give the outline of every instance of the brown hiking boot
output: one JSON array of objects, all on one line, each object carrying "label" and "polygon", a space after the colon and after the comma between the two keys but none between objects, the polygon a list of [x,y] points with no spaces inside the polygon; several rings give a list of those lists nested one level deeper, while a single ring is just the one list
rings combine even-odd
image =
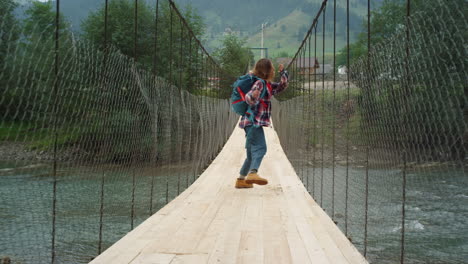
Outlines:
[{"label": "brown hiking boot", "polygon": [[262,178],[255,172],[256,173],[249,173],[246,178],[245,182],[249,184],[253,184],[264,185],[268,184],[268,181],[266,179]]},{"label": "brown hiking boot", "polygon": [[234,186],[238,189],[249,188],[253,188],[253,184],[249,183],[247,183],[246,184],[245,179],[241,179],[237,178],[236,182],[236,186]]},{"label": "brown hiking boot", "polygon": [[250,184],[246,183],[245,179],[239,179],[239,177],[236,181],[235,186],[235,188],[253,188],[253,184]]}]

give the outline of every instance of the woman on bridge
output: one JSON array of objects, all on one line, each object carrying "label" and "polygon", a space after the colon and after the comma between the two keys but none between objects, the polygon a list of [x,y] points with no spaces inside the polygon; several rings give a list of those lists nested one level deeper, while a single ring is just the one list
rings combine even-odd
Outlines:
[{"label": "woman on bridge", "polygon": [[[245,130],[246,136],[246,147],[247,157],[240,171],[240,175],[236,181],[235,188],[252,188],[253,184],[266,185],[268,181],[258,175],[258,171],[263,158],[266,153],[267,149],[263,127],[270,127],[271,123],[270,119],[271,113],[271,100],[272,96],[278,94],[287,88],[288,80],[288,75],[282,64],[278,65],[281,78],[279,83],[272,82],[275,75],[275,69],[272,63],[269,59],[263,58],[256,63],[254,70],[250,73],[263,80],[257,80],[253,85],[251,89],[245,96],[245,101],[252,110],[254,117],[252,122],[246,115],[242,116],[239,127]],[[263,89],[268,89],[263,98],[261,96]]]}]

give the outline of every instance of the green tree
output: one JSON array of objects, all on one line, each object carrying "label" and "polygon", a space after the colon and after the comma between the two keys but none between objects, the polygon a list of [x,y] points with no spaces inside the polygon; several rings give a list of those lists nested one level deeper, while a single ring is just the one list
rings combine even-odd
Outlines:
[{"label": "green tree", "polygon": [[[350,44],[351,68],[351,79],[361,90],[359,102],[361,109],[363,127],[388,131],[387,135],[369,134],[375,142],[385,142],[382,137],[408,151],[424,151],[431,154],[435,160],[455,159],[462,160],[465,156],[467,144],[461,144],[466,136],[466,70],[468,66],[466,59],[466,19],[468,15],[467,2],[433,0],[412,2],[410,19],[406,19],[406,6],[404,1],[387,1],[383,2],[382,7],[372,13],[371,22],[371,50],[369,59],[367,55],[367,30],[363,32],[356,43]],[[346,63],[346,59],[338,56],[338,65]],[[340,56],[346,56],[345,49]]]},{"label": "green tree", "polygon": [[[195,59],[189,60],[188,57],[195,57],[196,49],[196,45],[193,39],[189,40],[190,36],[184,25],[174,11],[172,11],[172,24],[170,23],[171,19],[171,10],[167,1],[160,1],[158,12],[157,29],[155,18],[155,10],[147,5],[145,2],[139,2],[138,9],[138,17],[137,54],[136,54],[139,64],[149,69],[153,69],[153,61],[156,61],[155,72],[158,76],[169,78],[169,65],[172,60],[172,69],[176,71],[179,66],[181,68],[180,61],[190,61],[195,62]],[[108,11],[107,37],[108,45],[112,45],[125,55],[134,58],[134,19],[135,3],[131,0],[117,0],[109,2]],[[104,35],[105,5],[91,14],[82,22],[83,33],[83,37],[98,47],[102,50],[104,46]],[[199,40],[204,33],[204,25],[201,17],[197,14],[191,5],[187,5],[182,12],[185,20],[192,31]],[[184,52],[180,53],[180,46],[186,46],[192,40],[192,54],[188,54],[189,47],[185,47]],[[156,29],[157,31],[156,51],[155,46]],[[185,75],[184,80],[190,79]],[[172,28],[172,37],[169,35]],[[173,54],[168,54],[171,49]],[[182,83],[177,85],[185,86]]]},{"label": "green tree", "polygon": [[221,87],[225,88],[220,95],[223,99],[228,97],[231,91],[229,88],[236,76],[240,76],[246,74],[248,68],[249,62],[253,61],[254,57],[252,53],[245,45],[245,40],[241,39],[234,35],[226,35],[222,42],[222,47],[217,49],[213,54],[216,59],[220,64],[223,70],[227,76],[231,76],[234,78],[225,80],[221,83]]},{"label": "green tree", "polygon": [[7,65],[6,61],[7,57],[10,52],[12,44],[16,42],[19,38],[20,32],[17,19],[15,17],[13,12],[17,5],[13,0],[0,0],[0,70],[5,71],[4,67]]},{"label": "green tree", "polygon": [[[107,44],[112,45],[119,49],[125,55],[135,58],[136,55],[139,60],[148,60],[151,56],[151,49],[154,42],[154,20],[152,11],[148,5],[143,1],[138,3],[138,16],[137,21],[138,25],[137,46],[137,54],[134,54],[134,38],[135,18],[134,20],[135,6],[134,1],[126,0],[117,0],[113,1],[109,1],[108,11],[107,34]],[[91,42],[98,47],[104,48],[105,31],[105,7],[104,4],[97,11],[91,12],[87,18],[82,22],[83,37]]]},{"label": "green tree", "polygon": [[13,13],[17,5],[13,0],[0,0],[0,45],[0,69],[2,69],[8,52],[8,48],[10,44],[17,41],[19,37],[19,31],[18,22]]},{"label": "green tree", "polygon": [[231,34],[232,35],[226,35],[222,41],[222,47],[218,49],[213,53],[219,62],[224,71],[228,73],[232,76],[237,76],[245,74],[248,68],[249,62],[253,60],[253,55],[249,49],[245,45],[245,41]]},{"label": "green tree", "polygon": [[4,113],[8,113],[8,106],[12,99],[12,92],[6,90],[12,71],[13,66],[11,62],[14,58],[13,53],[19,38],[20,32],[18,24],[13,12],[17,5],[13,0],[0,0],[0,94],[2,98],[0,101],[0,112]]},{"label": "green tree", "polygon": [[[5,69],[4,75],[9,77],[2,84],[6,92],[2,95],[4,100],[0,103],[6,108],[6,118],[13,121],[20,119],[26,120],[35,118],[36,113],[32,110],[40,105],[48,105],[51,95],[55,78],[54,71],[55,45],[55,31],[56,15],[52,3],[32,2],[31,6],[25,11],[26,17],[21,24],[23,36],[19,39],[19,33],[18,26],[12,26],[7,30],[13,30],[10,34],[10,39],[6,44],[10,47],[7,53],[7,57],[4,62],[8,65],[9,70]],[[60,24],[59,39],[60,47],[59,56],[64,57],[64,54],[69,50],[71,35],[68,30],[68,24],[61,15],[58,20]],[[8,22],[2,28],[15,21],[11,14],[14,5],[2,5],[2,7],[10,7],[10,15],[4,16]],[[24,94],[36,94],[35,100],[24,100]],[[50,111],[50,107],[46,108]],[[2,40],[2,47],[4,43]]]},{"label": "green tree", "polygon": [[[25,40],[23,44],[24,52],[29,54],[30,58],[29,61],[34,61],[36,67],[34,68],[41,71],[44,73],[49,72],[53,65],[54,61],[56,26],[56,13],[53,4],[50,2],[45,3],[39,2],[32,2],[30,8],[25,11],[26,17],[24,20],[23,35],[24,33]],[[71,35],[69,29],[69,24],[62,15],[59,15],[59,45],[61,54],[68,50],[71,43]]]},{"label": "green tree", "polygon": [[[52,2],[48,2],[44,3],[40,2],[32,2],[30,8],[25,11],[26,17],[24,21],[24,33],[27,38],[31,41],[38,38],[45,39],[52,39],[55,37],[56,15]],[[69,24],[61,14],[59,17],[59,36],[63,37],[69,34]]]},{"label": "green tree", "polygon": [[[405,13],[405,1],[397,0],[384,0],[382,4],[378,9],[371,11],[371,32],[370,39],[371,47],[390,37],[403,28]],[[364,19],[362,26],[362,32],[358,34],[357,41],[349,45],[349,49],[350,65],[367,53],[367,19]],[[344,46],[339,52],[336,59],[336,68],[342,65],[346,65],[348,46]]]},{"label": "green tree", "polygon": [[[367,46],[365,45],[361,42],[350,43],[349,47],[350,61],[350,65],[363,56],[366,55],[367,51]],[[344,46],[339,52],[336,57],[336,63],[335,68],[337,69],[339,66],[348,64],[347,63],[347,58],[348,46]]]},{"label": "green tree", "polygon": [[277,58],[287,58],[291,56],[285,51],[282,51],[278,53],[276,57]]},{"label": "green tree", "polygon": [[[402,0],[384,0],[378,9],[371,11],[371,23],[370,45],[373,47],[384,41],[387,41],[396,34],[401,33],[405,30],[406,18],[406,1]],[[362,30],[358,35],[356,42],[350,44],[349,48],[350,52],[350,64],[352,64],[359,58],[367,53],[368,40],[367,37],[367,19],[364,19],[361,26]],[[426,11],[432,7],[437,5],[438,0],[430,0],[426,1],[418,0],[411,1],[411,12],[414,14],[422,11]],[[337,67],[341,65],[346,65],[347,55],[347,45],[337,53]],[[458,19],[451,24],[455,26],[458,24],[464,24],[465,22],[460,20],[461,16],[456,16]],[[451,6],[451,8],[457,8],[458,3],[446,2],[446,7]],[[338,16],[339,18],[345,16]]]}]

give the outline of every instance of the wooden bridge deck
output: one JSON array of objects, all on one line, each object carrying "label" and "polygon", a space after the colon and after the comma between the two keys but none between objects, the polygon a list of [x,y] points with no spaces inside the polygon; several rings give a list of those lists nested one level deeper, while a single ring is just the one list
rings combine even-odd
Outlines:
[{"label": "wooden bridge deck", "polygon": [[195,263],[297,263],[301,264],[308,263],[368,263],[336,226],[324,211],[315,202],[307,192],[284,154],[275,131],[270,128],[265,129],[268,147],[268,152],[260,169],[260,174],[269,179],[269,184],[265,186],[255,185],[253,189],[234,189],[234,183],[245,155],[244,150],[244,135],[241,129],[236,128],[222,151],[210,166],[195,183],[179,196],[100,255],[90,263]]}]

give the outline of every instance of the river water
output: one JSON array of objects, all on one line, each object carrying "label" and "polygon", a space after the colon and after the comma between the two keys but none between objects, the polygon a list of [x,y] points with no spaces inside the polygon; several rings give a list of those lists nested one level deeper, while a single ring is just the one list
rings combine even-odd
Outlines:
[{"label": "river water", "polygon": [[[406,198],[405,209],[405,238],[404,249],[405,263],[468,263],[468,178],[462,169],[446,168],[442,170],[438,169],[420,169],[407,172]],[[369,169],[368,174],[368,186],[367,256],[371,263],[400,263],[402,220],[402,171],[395,169]],[[346,197],[348,191],[348,235],[361,253],[364,253],[365,209],[365,178],[366,172],[364,168],[350,168],[348,172],[349,185],[346,191],[346,167],[336,166],[334,172],[329,168],[309,168],[302,174],[304,178],[309,177],[309,192],[328,214],[334,218],[341,230],[345,233]],[[332,174],[335,174],[335,196],[332,195]],[[323,170],[323,187],[321,183]],[[323,188],[323,196],[319,191]]]},{"label": "river water", "polygon": [[[74,167],[61,170],[57,184],[56,241],[57,263],[87,263],[98,254],[101,182],[104,176],[103,248],[107,248],[131,230],[132,190],[133,175],[140,175],[138,170],[116,168],[97,173],[95,168]],[[438,170],[427,170],[408,173],[406,200],[405,235],[405,263],[468,263],[468,179],[462,169]],[[49,166],[32,170],[10,171],[0,173],[0,256],[8,256],[14,261],[22,263],[50,263],[52,222],[52,179]],[[401,243],[402,174],[400,170],[384,169],[369,170],[368,223],[367,256],[371,263],[399,263]],[[361,168],[350,168],[348,172],[349,186],[345,188],[346,167],[336,167],[334,171],[329,168],[305,168],[300,175],[309,179],[308,189],[315,199],[336,222],[342,230],[346,231],[346,192],[348,192],[347,215],[347,227],[348,235],[360,251],[364,253],[365,205],[365,170]],[[166,197],[169,201],[185,188],[194,177],[180,170],[176,173],[172,170],[153,175],[136,177],[134,204],[134,227],[150,216],[151,183],[153,180],[153,212],[165,205]],[[0,169],[26,165],[1,162]],[[335,192],[332,196],[332,178],[335,174]]]}]

